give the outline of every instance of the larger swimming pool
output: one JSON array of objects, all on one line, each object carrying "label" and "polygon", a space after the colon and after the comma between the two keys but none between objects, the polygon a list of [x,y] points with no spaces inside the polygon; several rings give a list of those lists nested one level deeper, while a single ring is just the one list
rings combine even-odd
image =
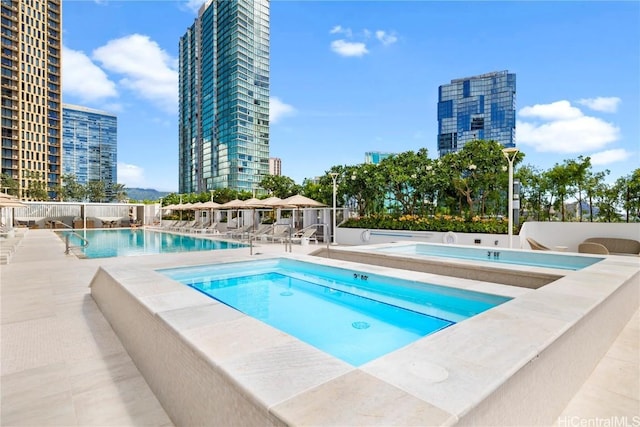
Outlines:
[{"label": "larger swimming pool", "polygon": [[250,316],[266,323],[355,366],[360,365],[509,300],[507,297],[406,280],[354,270],[350,270],[290,259],[273,259],[248,262],[157,270],[164,274]]},{"label": "larger swimming pool", "polygon": [[480,261],[499,264],[505,264],[552,268],[568,270],[580,270],[604,259],[597,257],[588,257],[577,255],[566,255],[555,253],[509,250],[497,248],[484,248],[453,246],[437,244],[413,243],[408,244],[384,246],[373,249],[373,251],[397,255],[407,255],[421,257],[441,257]]},{"label": "larger swimming pool", "polygon": [[103,258],[168,253],[230,249],[245,247],[246,245],[239,243],[215,240],[186,235],[182,235],[147,229],[115,229],[111,230],[90,230],[76,231],[78,235],[83,236],[90,244],[82,248],[83,241],[75,234],[68,231],[57,232],[63,241],[68,234],[70,243],[82,258]]}]

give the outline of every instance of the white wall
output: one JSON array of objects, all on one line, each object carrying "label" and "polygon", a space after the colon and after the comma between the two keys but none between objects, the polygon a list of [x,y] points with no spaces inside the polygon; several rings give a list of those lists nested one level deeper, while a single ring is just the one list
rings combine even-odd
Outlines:
[{"label": "white wall", "polygon": [[523,248],[529,249],[529,245],[526,241],[526,237],[530,237],[542,244],[549,247],[560,246],[566,246],[569,252],[577,252],[579,244],[587,238],[594,237],[611,237],[631,239],[640,241],[640,223],[610,223],[588,222],[525,222],[522,227],[520,233],[520,239]]},{"label": "white wall", "polygon": [[[590,237],[615,237],[631,239],[640,241],[640,223],[605,223],[573,222],[524,222],[519,235],[513,235],[513,248],[531,249],[525,237],[531,237],[542,244],[551,248],[564,247],[570,252],[577,252],[579,243]],[[420,241],[434,243],[453,243],[463,245],[495,246],[505,248],[509,248],[509,239],[507,235],[499,234],[464,233],[452,233],[454,241],[445,241],[447,233],[437,232],[365,229],[343,228],[338,227],[337,234],[337,243],[345,245],[360,245],[395,242],[400,241]],[[475,243],[476,238],[480,240],[479,244]]]},{"label": "white wall", "polygon": [[[417,241],[435,243],[448,243],[464,245],[485,246],[509,248],[509,239],[507,235],[497,234],[465,233],[454,233],[398,230],[359,229],[351,228],[342,228],[338,227],[336,237],[337,243],[344,245],[360,245],[395,242],[400,241]],[[519,236],[513,235],[513,248],[519,248]],[[475,242],[480,239],[480,243]]]}]

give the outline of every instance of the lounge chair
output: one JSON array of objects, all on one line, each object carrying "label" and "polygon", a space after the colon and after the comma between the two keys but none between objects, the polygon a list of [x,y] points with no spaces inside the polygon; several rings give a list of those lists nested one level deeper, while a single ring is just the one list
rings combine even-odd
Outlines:
[{"label": "lounge chair", "polygon": [[302,243],[303,239],[308,239],[308,241],[314,241],[317,245],[318,241],[316,236],[317,230],[315,227],[310,227],[312,228],[307,228],[297,233],[296,234],[291,240],[296,243]]},{"label": "lounge chair", "polygon": [[[640,255],[640,241],[632,239],[626,238],[601,237],[586,238],[583,243],[595,243],[603,246],[607,250],[609,254],[616,255],[631,255],[636,256]],[[585,250],[596,250],[595,247],[585,246]],[[601,248],[597,249],[601,251]],[[592,251],[587,253],[593,253]],[[601,252],[595,252],[600,254]]]},{"label": "lounge chair", "polygon": [[526,239],[530,246],[532,250],[537,250],[546,251],[551,250],[550,248],[546,246],[541,244],[535,240],[529,237],[526,238]]},{"label": "lounge chair", "polygon": [[599,254],[608,255],[609,253],[608,249],[603,245],[599,243],[591,242],[581,242],[578,247],[578,252],[580,253],[595,254]]}]

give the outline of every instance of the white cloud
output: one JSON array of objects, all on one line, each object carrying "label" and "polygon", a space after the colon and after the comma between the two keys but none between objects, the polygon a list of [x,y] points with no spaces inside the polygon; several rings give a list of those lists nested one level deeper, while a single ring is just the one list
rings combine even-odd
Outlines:
[{"label": "white cloud", "polygon": [[117,164],[117,171],[118,183],[124,184],[126,187],[135,188],[144,188],[145,186],[144,169],[136,165],[119,162]]},{"label": "white cloud", "polygon": [[178,100],[178,75],[176,61],[154,41],[147,36],[138,34],[133,34],[121,38],[109,41],[106,45],[98,48],[93,53],[93,57],[102,64],[102,66],[111,72],[125,75],[119,83],[133,91],[143,98],[152,101],[161,108],[169,112],[176,112]]},{"label": "white cloud", "polygon": [[581,99],[577,101],[579,104],[584,105],[593,110],[601,112],[611,113],[615,113],[621,101],[621,99],[617,97],[598,97],[594,98]]},{"label": "white cloud", "polygon": [[377,30],[375,33],[376,37],[384,46],[388,46],[397,42],[398,38],[393,34],[388,33],[382,30]]},{"label": "white cloud", "polygon": [[290,116],[296,114],[296,109],[292,106],[283,102],[277,97],[270,97],[269,102],[269,110],[270,123],[274,124],[278,122],[282,118],[286,116]]},{"label": "white cloud", "polygon": [[336,25],[331,29],[329,33],[332,34],[343,34],[347,37],[352,37],[352,30],[349,28],[344,28],[340,25]]},{"label": "white cloud", "polygon": [[202,5],[208,0],[187,0],[186,5],[186,7],[192,11],[197,13]]},{"label": "white cloud", "polygon": [[573,106],[567,101],[563,100],[549,104],[523,107],[519,112],[520,117],[532,118],[531,122],[518,120],[516,125],[518,144],[532,146],[536,151],[543,152],[568,153],[583,153],[604,148],[607,145],[618,140],[621,132],[618,127],[599,118],[584,115],[581,110]]},{"label": "white cloud", "polygon": [[118,96],[116,84],[110,80],[106,73],[99,67],[91,61],[87,55],[80,51],[76,51],[63,46],[62,54],[63,58],[62,64],[63,68],[62,73],[63,78],[62,82],[62,86],[64,94],[77,97],[83,102],[90,102]]},{"label": "white cloud", "polygon": [[365,44],[366,43],[354,42],[350,42],[340,39],[341,40],[336,40],[331,43],[331,49],[336,53],[342,56],[349,57],[360,57],[368,53],[369,53]]},{"label": "white cloud", "polygon": [[589,156],[591,159],[591,164],[595,166],[599,166],[606,165],[621,161],[627,160],[631,155],[627,150],[623,149],[612,149],[592,154]]},{"label": "white cloud", "polygon": [[533,106],[528,106],[521,109],[518,113],[522,117],[532,117],[549,120],[560,120],[577,118],[583,116],[581,110],[575,107],[571,106],[570,101],[562,100],[548,104],[537,104]]}]

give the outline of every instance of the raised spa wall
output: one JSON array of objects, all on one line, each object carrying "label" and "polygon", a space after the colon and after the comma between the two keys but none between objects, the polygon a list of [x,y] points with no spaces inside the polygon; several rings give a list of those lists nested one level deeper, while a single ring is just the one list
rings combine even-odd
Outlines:
[{"label": "raised spa wall", "polygon": [[[551,425],[579,388],[640,304],[640,266],[636,260],[610,256],[605,260],[535,290],[397,270],[396,277],[463,285],[479,291],[511,292],[512,300],[361,366],[353,367],[258,321],[244,315],[148,268],[116,266],[101,267],[92,280],[90,293],[175,425],[267,426],[280,425]],[[316,262],[381,274],[384,267],[315,258]]]}]

